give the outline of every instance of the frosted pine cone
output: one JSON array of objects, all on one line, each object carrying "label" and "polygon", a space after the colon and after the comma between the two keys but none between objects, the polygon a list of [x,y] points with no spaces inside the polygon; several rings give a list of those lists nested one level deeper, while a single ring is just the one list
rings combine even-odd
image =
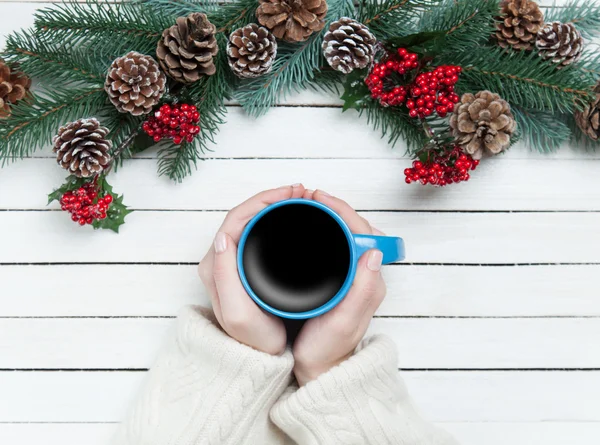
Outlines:
[{"label": "frosted pine cone", "polygon": [[577,61],[581,56],[583,49],[583,39],[580,33],[572,23],[566,23],[554,22],[545,25],[537,34],[536,47],[538,48],[540,56],[545,59],[549,60],[561,67],[569,65]]},{"label": "frosted pine cone", "polygon": [[227,46],[227,52],[229,65],[234,73],[239,77],[244,78],[254,78],[262,75],[268,73],[271,69],[277,53],[277,43],[274,35],[267,29],[256,24],[251,24],[231,32]]},{"label": "frosted pine cone", "polygon": [[82,119],[67,124],[59,129],[58,133],[53,140],[54,147],[53,151],[57,156],[57,163],[77,177],[86,178],[94,176],[100,173],[109,165],[111,160],[110,151],[112,144],[106,137],[109,131],[107,127],[102,127],[96,118]]},{"label": "frosted pine cone", "polygon": [[511,136],[516,129],[517,125],[508,103],[497,94],[486,91],[481,91],[474,95],[469,93],[464,94],[450,119],[449,123],[453,134],[456,138],[456,143],[475,159],[480,159],[484,155],[496,155],[509,147]]},{"label": "frosted pine cone", "polygon": [[149,113],[155,105],[159,102],[165,91],[166,79],[165,75],[161,72],[157,62],[152,57],[133,51],[116,59],[110,67],[105,84],[105,89],[113,105],[122,113],[130,113],[135,116]]},{"label": "frosted pine cone", "polygon": [[324,56],[329,64],[332,68],[347,75],[355,69],[361,69],[367,67],[373,60],[376,39],[366,26],[359,22],[347,17],[343,17],[337,21],[333,22],[324,37],[322,47]]}]

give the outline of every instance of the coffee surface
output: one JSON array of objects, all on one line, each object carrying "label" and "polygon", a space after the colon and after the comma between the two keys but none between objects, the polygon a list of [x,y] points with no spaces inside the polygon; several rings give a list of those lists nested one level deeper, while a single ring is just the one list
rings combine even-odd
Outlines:
[{"label": "coffee surface", "polygon": [[242,259],[246,277],[250,286],[258,297],[267,304],[277,309],[289,312],[303,312],[320,307],[336,295],[346,280],[350,263],[350,248],[344,232],[335,220],[323,210],[304,204],[290,204],[273,209],[262,217],[253,227],[246,241]]}]

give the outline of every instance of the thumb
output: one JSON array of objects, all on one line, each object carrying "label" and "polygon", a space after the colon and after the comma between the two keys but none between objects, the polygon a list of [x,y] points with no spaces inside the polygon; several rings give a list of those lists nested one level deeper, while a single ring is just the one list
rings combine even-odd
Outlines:
[{"label": "thumb", "polygon": [[214,254],[213,277],[222,311],[225,314],[231,314],[240,311],[241,307],[244,303],[246,293],[240,280],[237,265],[237,247],[231,236],[224,232],[218,232],[215,238],[214,245]]}]

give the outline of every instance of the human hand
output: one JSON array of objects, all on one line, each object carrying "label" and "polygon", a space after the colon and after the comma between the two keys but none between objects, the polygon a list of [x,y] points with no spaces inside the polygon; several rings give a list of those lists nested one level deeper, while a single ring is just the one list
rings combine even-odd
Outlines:
[{"label": "human hand", "polygon": [[[368,250],[359,260],[354,283],[346,296],[335,308],[321,316],[308,320],[300,331],[293,346],[293,353],[295,360],[294,372],[300,387],[338,365],[350,357],[365,334],[375,312],[385,297],[386,287],[380,272],[383,254],[378,250]],[[353,233],[383,235],[379,230],[372,228],[368,221],[360,216],[346,202],[320,191],[313,192],[307,189],[302,196],[306,199],[313,199],[327,205],[339,214]]]},{"label": "human hand", "polygon": [[273,203],[292,198],[301,198],[306,189],[299,184],[261,192],[233,209],[228,213],[215,238],[213,245],[199,264],[199,274],[210,296],[216,318],[223,329],[229,336],[240,342],[260,351],[275,355],[282,353],[286,345],[286,331],[282,320],[262,310],[246,292],[240,280],[237,265],[237,246],[244,228],[256,214]]}]

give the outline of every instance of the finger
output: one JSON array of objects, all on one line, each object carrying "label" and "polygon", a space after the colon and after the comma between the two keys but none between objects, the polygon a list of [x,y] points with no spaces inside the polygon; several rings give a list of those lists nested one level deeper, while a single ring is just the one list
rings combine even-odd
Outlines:
[{"label": "finger", "polygon": [[233,240],[237,244],[246,225],[254,216],[262,210],[270,205],[283,200],[302,197],[305,190],[303,184],[296,184],[289,186],[284,186],[279,188],[261,192],[231,210],[227,215],[219,231],[227,233]]},{"label": "finger", "polygon": [[380,230],[372,226],[371,225],[372,231],[372,233],[375,235],[382,236],[386,236],[386,234]]},{"label": "finger", "polygon": [[334,309],[347,323],[351,323],[355,326],[360,326],[365,319],[369,320],[373,315],[383,300],[385,293],[385,284],[380,272],[383,256],[381,251],[373,249],[366,252],[361,258],[358,263],[355,279],[349,292],[339,305]]},{"label": "finger", "polygon": [[213,311],[220,324],[223,323],[220,303],[218,297],[216,286],[212,272],[214,253],[212,247],[205,258],[198,264],[198,273],[211,301]]},{"label": "finger", "polygon": [[306,189],[308,190],[305,190],[303,195],[302,198],[310,200],[314,199],[313,198],[314,190]]},{"label": "finger", "polygon": [[351,206],[341,199],[334,197],[320,190],[316,190],[313,196],[313,199],[326,205],[339,214],[342,219],[346,222],[353,233],[371,234],[371,228],[368,222],[357,213]]}]

